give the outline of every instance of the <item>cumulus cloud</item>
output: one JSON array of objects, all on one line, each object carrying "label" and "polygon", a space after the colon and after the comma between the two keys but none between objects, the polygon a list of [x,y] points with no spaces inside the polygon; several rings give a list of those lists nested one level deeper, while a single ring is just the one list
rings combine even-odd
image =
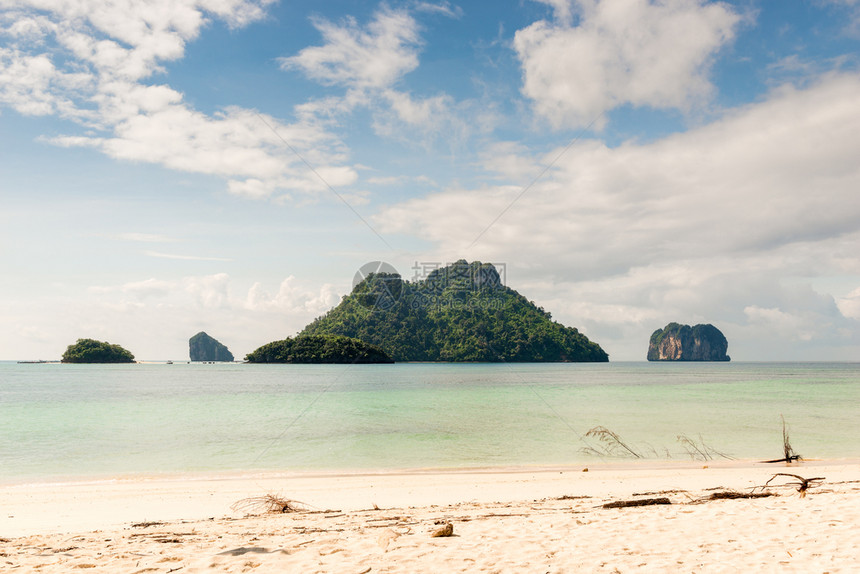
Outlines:
[{"label": "cumulus cloud", "polygon": [[[777,309],[803,319],[803,332],[818,338],[832,336],[812,324],[831,324],[831,333],[841,332],[845,319],[832,297],[798,296],[782,280],[831,274],[858,273],[856,242],[860,240],[860,168],[855,157],[860,145],[860,121],[855,108],[860,96],[860,78],[852,74],[833,74],[804,89],[788,86],[775,90],[765,101],[731,112],[713,123],[647,144],[627,143],[612,149],[596,140],[578,142],[506,213],[495,222],[471,249],[467,249],[483,229],[508,208],[522,190],[522,186],[500,185],[472,189],[458,188],[392,205],[373,219],[380,232],[412,234],[433,242],[442,257],[506,261],[513,281],[519,273],[556,285],[556,290],[536,288],[537,296],[555,300],[576,325],[580,316],[594,316],[593,329],[607,329],[607,310],[617,309],[617,330],[639,329],[643,334],[663,325],[644,322],[679,320],[670,313],[685,311],[708,322],[708,311],[729,317],[738,325],[765,324],[766,313],[743,309]],[[556,149],[538,155],[511,145],[493,148],[504,160],[491,156],[486,165],[498,175],[523,180],[559,155]],[[774,293],[774,300],[752,299],[752,294]],[[594,305],[575,308],[569,299]],[[849,299],[840,303],[841,308],[852,309]],[[776,332],[774,314],[770,326]]]},{"label": "cumulus cloud", "polygon": [[[514,46],[523,68],[523,94],[533,101],[536,112],[556,127],[585,126],[605,112],[626,104],[664,109],[673,108],[687,110],[707,99],[714,90],[707,77],[710,62],[716,52],[733,38],[740,16],[724,3],[704,3],[699,0],[667,0],[660,2],[649,0],[543,0],[556,8],[557,21],[539,21],[515,33]],[[571,9],[577,12],[579,22],[572,26]]]},{"label": "cumulus cloud", "polygon": [[[404,76],[419,67],[418,55],[423,43],[418,22],[409,10],[391,8],[383,6],[365,26],[349,16],[339,23],[317,18],[313,23],[323,37],[324,45],[304,48],[298,54],[280,59],[282,69],[299,71],[308,77],[325,85],[345,88],[343,97],[330,97],[304,104],[299,108],[307,117],[328,118],[352,112],[358,108],[369,108],[374,116],[373,127],[377,134],[412,143],[419,137],[422,144],[429,145],[441,141],[456,146],[471,133],[484,131],[495,121],[491,106],[478,107],[474,102],[457,102],[450,96],[443,93],[426,96],[417,96],[398,87]],[[419,3],[413,6],[414,11],[435,13],[458,18],[459,11],[446,4]]]},{"label": "cumulus cloud", "polygon": [[254,284],[249,290],[244,306],[247,310],[286,313],[300,313],[305,316],[311,315],[315,317],[327,311],[337,304],[340,299],[333,285],[325,284],[316,292],[310,290],[299,285],[295,277],[291,275],[284,279],[275,295],[269,294],[259,282]]},{"label": "cumulus cloud", "polygon": [[860,320],[860,286],[846,296],[842,298],[838,301],[838,306],[842,314],[851,318]]},{"label": "cumulus cloud", "polygon": [[194,308],[238,313],[253,312],[277,313],[295,315],[306,322],[330,309],[341,300],[336,287],[328,282],[317,288],[305,285],[292,275],[285,278],[274,295],[269,293],[262,282],[255,282],[247,290],[235,285],[236,280],[225,272],[208,275],[195,275],[173,280],[152,278],[109,286],[90,286],[87,291],[102,298],[102,303],[114,309],[135,308],[152,304],[152,300],[158,299],[154,306],[173,309],[182,308]]},{"label": "cumulus cloud", "polygon": [[378,12],[365,30],[352,18],[348,18],[339,25],[319,17],[313,22],[325,40],[325,45],[305,48],[295,56],[282,58],[281,65],[286,69],[299,69],[311,78],[329,85],[341,85],[360,89],[371,88],[379,89],[392,85],[404,75],[418,66],[417,50],[420,43],[417,22],[405,11],[386,8]]},{"label": "cumulus cloud", "polygon": [[[248,285],[242,279],[223,273],[172,278],[154,277],[112,285],[88,287],[87,294],[70,297],[67,291],[56,298],[0,303],[0,312],[7,328],[0,334],[5,342],[18,339],[17,355],[8,358],[58,358],[68,344],[83,335],[122,344],[142,360],[187,359],[189,337],[203,329],[228,346],[237,358],[265,343],[294,335],[312,320],[340,301],[337,288],[331,285],[309,284],[291,276],[275,284],[275,295],[267,294],[264,281]],[[6,343],[3,348],[14,348]]]},{"label": "cumulus cloud", "polygon": [[90,146],[116,159],[154,163],[176,170],[216,175],[226,179],[229,191],[252,198],[266,198],[279,191],[317,192],[324,187],[308,170],[304,161],[341,175],[340,181],[354,181],[356,174],[344,163],[343,146],[314,119],[287,124],[245,108],[229,107],[209,116],[193,109],[185,102],[182,94],[167,85],[146,83],[154,73],[163,71],[162,64],[183,57],[186,43],[194,39],[210,18],[219,18],[235,28],[262,17],[268,0],[145,0],[135,3],[89,0],[54,2],[22,0],[5,4],[0,26],[0,37],[9,41],[0,50],[0,102],[28,115],[58,115],[81,123],[89,132],[53,137],[47,140],[57,145],[73,147]]},{"label": "cumulus cloud", "polygon": [[183,280],[184,290],[190,294],[198,306],[204,308],[226,308],[230,306],[230,291],[229,287],[230,279],[229,275],[225,273],[220,273],[212,275],[197,277],[190,277]]}]

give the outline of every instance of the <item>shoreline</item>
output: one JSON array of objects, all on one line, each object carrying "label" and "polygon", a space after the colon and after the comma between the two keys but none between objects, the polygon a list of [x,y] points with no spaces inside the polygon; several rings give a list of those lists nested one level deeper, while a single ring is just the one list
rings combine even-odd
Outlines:
[{"label": "shoreline", "polygon": [[[508,474],[563,471],[568,472],[581,471],[586,468],[590,470],[640,470],[693,469],[705,466],[712,468],[757,468],[780,467],[787,464],[782,462],[770,463],[757,459],[718,459],[706,460],[645,458],[641,459],[607,457],[586,462],[545,464],[501,465],[496,466],[384,467],[321,468],[292,470],[282,469],[246,469],[204,470],[108,473],[95,475],[59,475],[40,478],[0,478],[0,490],[15,487],[85,485],[108,484],[120,482],[184,481],[207,480],[214,481],[259,478],[267,479],[282,478],[317,478],[375,476],[406,476],[432,474]],[[791,462],[787,466],[800,467],[860,465],[860,456],[834,458],[802,458],[800,462]]]}]

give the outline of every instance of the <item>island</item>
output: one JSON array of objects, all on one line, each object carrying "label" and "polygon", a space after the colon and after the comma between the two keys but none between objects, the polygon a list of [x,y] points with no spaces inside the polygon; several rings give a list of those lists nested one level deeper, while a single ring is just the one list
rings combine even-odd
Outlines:
[{"label": "island", "polygon": [[424,278],[414,281],[404,281],[400,275],[388,273],[370,273],[333,309],[304,328],[299,336],[322,335],[342,335],[378,346],[396,361],[429,362],[607,362],[609,356],[601,347],[574,328],[552,321],[551,314],[503,284],[497,270],[492,264],[460,260],[453,264],[434,270]]},{"label": "island", "polygon": [[647,361],[730,361],[730,357],[726,354],[728,345],[727,339],[720,330],[710,324],[699,324],[692,327],[673,322],[662,329],[656,330],[651,336],[647,356]]},{"label": "island", "polygon": [[91,339],[78,339],[76,343],[68,346],[62,357],[61,363],[135,363],[135,359],[132,353],[118,345],[112,344]]},{"label": "island", "polygon": [[215,339],[204,332],[200,332],[189,339],[189,350],[190,360],[196,362],[230,362],[234,361],[234,357],[227,347]]},{"label": "island", "polygon": [[245,356],[245,360],[249,363],[289,363],[312,364],[326,363],[345,364],[393,363],[392,358],[376,345],[369,344],[353,338],[335,335],[305,335],[273,342],[266,344]]}]

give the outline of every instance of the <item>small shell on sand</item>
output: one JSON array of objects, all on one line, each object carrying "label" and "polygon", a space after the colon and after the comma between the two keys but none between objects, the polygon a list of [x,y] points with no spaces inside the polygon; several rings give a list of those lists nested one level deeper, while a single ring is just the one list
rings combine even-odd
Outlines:
[{"label": "small shell on sand", "polygon": [[449,537],[453,535],[453,526],[451,522],[446,523],[440,528],[434,531],[431,535],[431,537]]}]

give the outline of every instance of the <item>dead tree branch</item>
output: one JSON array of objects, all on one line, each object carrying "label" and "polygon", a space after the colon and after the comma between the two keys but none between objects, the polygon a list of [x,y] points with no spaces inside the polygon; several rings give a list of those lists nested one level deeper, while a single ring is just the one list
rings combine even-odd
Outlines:
[{"label": "dead tree branch", "polygon": [[773,463],[784,462],[788,463],[802,460],[801,456],[794,452],[793,448],[790,443],[784,417],[781,415],[783,430],[783,440],[784,458],[780,459],[767,460],[761,462],[768,463]]},{"label": "dead tree branch", "polygon": [[825,480],[825,477],[821,477],[805,478],[795,474],[785,473],[776,473],[760,488],[767,488],[774,479],[779,476],[785,476],[797,479],[799,481],[786,483],[786,485],[791,485],[796,486],[801,498],[806,496],[808,489],[820,485],[818,484],[813,484],[817,481],[821,481]]}]

